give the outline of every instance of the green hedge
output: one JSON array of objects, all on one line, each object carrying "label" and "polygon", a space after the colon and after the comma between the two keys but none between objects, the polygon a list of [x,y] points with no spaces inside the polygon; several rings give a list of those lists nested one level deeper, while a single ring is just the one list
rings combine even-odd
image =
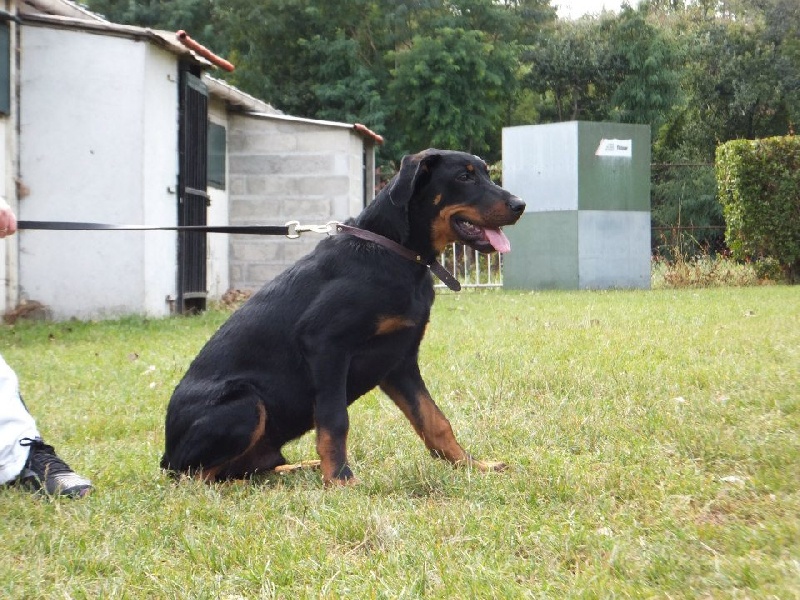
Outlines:
[{"label": "green hedge", "polygon": [[716,170],[719,198],[723,208],[727,226],[726,237],[735,259],[771,258],[777,260],[789,281],[800,280],[800,137],[788,136],[751,141],[736,140],[720,145],[716,153]]}]

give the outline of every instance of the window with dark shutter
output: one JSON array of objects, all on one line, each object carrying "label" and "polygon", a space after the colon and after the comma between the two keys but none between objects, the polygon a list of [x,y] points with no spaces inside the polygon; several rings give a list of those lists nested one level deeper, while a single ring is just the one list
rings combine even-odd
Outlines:
[{"label": "window with dark shutter", "polygon": [[226,186],[226,127],[209,121],[208,136],[208,177],[207,184],[211,187],[224,190]]},{"label": "window with dark shutter", "polygon": [[10,37],[10,27],[8,21],[0,22],[0,114],[8,115],[10,111],[11,70]]}]

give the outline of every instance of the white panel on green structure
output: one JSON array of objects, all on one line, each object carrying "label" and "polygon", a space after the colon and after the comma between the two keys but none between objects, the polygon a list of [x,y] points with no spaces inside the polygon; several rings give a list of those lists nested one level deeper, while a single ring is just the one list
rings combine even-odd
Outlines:
[{"label": "white panel on green structure", "polygon": [[545,211],[578,209],[578,122],[503,128],[503,175],[504,187],[527,202],[526,213]]},{"label": "white panel on green structure", "polygon": [[650,213],[631,211],[578,211],[578,251],[579,285],[580,289],[602,289],[627,288],[648,289],[650,285]]},{"label": "white panel on green structure", "polygon": [[555,124],[512,127],[503,129],[503,185],[527,203],[526,212],[517,224],[506,231],[513,249],[504,259],[504,287],[516,289],[573,289],[650,288],[650,132],[648,126],[612,123],[568,122]]}]

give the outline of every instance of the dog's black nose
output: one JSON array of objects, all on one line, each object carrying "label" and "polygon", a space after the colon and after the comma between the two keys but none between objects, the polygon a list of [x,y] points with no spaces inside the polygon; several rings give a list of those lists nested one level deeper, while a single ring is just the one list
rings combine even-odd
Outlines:
[{"label": "dog's black nose", "polygon": [[513,195],[507,200],[507,205],[510,210],[515,213],[522,213],[525,209],[526,205],[524,201],[518,197]]}]

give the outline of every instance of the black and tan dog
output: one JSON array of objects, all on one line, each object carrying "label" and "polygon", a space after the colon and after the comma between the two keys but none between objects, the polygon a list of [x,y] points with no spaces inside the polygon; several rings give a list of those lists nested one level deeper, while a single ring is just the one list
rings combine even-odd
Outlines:
[{"label": "black and tan dog", "polygon": [[[171,471],[188,473],[208,481],[245,477],[286,465],[281,446],[314,428],[324,483],[346,483],[355,480],[347,459],[348,405],[378,385],[404,413],[433,456],[485,470],[502,470],[503,464],[474,460],[455,440],[450,424],[429,395],[418,368],[418,352],[435,296],[430,268],[404,257],[378,243],[344,233],[322,240],[316,249],[252,296],[215,334],[196,357],[171,397],[166,416],[166,448],[160,466]],[[432,149],[404,158],[399,173],[364,211],[350,225],[397,242],[431,264],[446,245],[457,240],[483,252],[508,250],[510,246],[500,227],[515,223],[526,207],[520,199],[491,182],[485,162],[470,154]]]}]

